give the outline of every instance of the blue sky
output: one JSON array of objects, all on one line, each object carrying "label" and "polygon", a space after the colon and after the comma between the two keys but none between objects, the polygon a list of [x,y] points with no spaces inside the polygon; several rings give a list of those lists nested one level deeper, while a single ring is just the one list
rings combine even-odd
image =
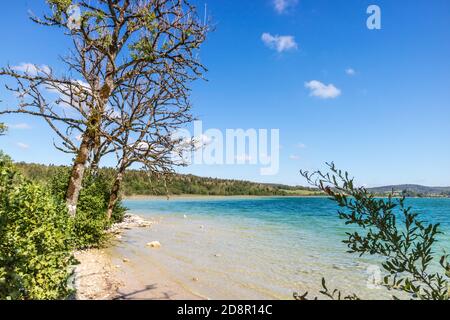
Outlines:
[{"label": "blue sky", "polygon": [[[180,171],[207,176],[293,184],[305,184],[298,174],[299,169],[322,168],[324,162],[331,161],[355,175],[360,183],[370,186],[404,183],[416,183],[428,185],[450,185],[450,2],[446,0],[351,0],[345,1],[295,0],[209,0],[207,12],[216,27],[201,50],[202,62],[208,67],[207,81],[196,82],[193,87],[192,99],[195,115],[202,120],[205,128],[280,129],[280,173],[275,176],[260,176],[260,166],[191,166]],[[51,66],[63,72],[58,56],[66,54],[70,44],[59,31],[34,25],[27,17],[29,9],[38,12],[43,6],[37,1],[20,0],[1,4],[0,16],[2,47],[0,51],[0,65],[28,63]],[[41,120],[14,116],[0,119],[11,126],[8,136],[0,138],[0,147],[17,161],[62,164],[70,164],[71,157],[54,150],[52,144],[53,134]],[[369,30],[366,26],[367,6],[377,4],[382,11],[382,30]],[[4,90],[0,88],[0,97],[9,102]],[[205,1],[194,1],[203,9]],[[319,89],[313,97],[311,88]]]}]

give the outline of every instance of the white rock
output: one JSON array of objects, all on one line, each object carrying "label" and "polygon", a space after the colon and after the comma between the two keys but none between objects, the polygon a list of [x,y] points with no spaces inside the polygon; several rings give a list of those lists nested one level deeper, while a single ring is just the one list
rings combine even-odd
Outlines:
[{"label": "white rock", "polygon": [[159,248],[161,247],[161,243],[158,241],[154,241],[146,244],[148,245],[146,246],[153,248]]}]

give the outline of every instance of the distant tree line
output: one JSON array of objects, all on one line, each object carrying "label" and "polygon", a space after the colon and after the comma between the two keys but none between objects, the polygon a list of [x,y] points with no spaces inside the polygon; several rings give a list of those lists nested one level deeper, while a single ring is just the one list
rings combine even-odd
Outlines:
[{"label": "distant tree line", "polygon": [[[271,184],[256,183],[247,181],[221,179],[200,177],[193,175],[172,174],[162,181],[157,175],[152,176],[145,170],[127,170],[124,175],[122,190],[122,195],[126,196],[139,195],[154,195],[158,196],[173,195],[198,195],[221,196],[277,196],[300,195],[324,195],[318,190],[313,188]],[[68,167],[36,164],[17,163],[16,165],[25,176],[32,180],[45,183],[62,174],[68,170]],[[99,173],[109,181],[114,181],[115,169],[109,168],[100,168]]]}]

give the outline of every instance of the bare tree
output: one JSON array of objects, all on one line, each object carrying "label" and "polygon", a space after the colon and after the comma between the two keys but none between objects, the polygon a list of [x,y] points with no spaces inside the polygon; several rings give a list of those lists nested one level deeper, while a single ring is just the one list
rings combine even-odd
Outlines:
[{"label": "bare tree", "polygon": [[184,165],[182,154],[191,143],[180,137],[174,135],[177,129],[192,121],[188,97],[189,91],[186,86],[186,79],[180,82],[180,78],[172,76],[167,68],[156,75],[152,75],[151,79],[144,73],[133,78],[126,86],[122,86],[113,97],[111,111],[108,115],[105,138],[116,151],[118,162],[116,177],[111,191],[107,215],[110,219],[118,199],[125,171],[133,164],[138,163],[153,176],[159,175],[164,176],[173,172],[173,166]]},{"label": "bare tree", "polygon": [[[204,70],[198,59],[197,51],[205,39],[209,27],[197,18],[196,9],[185,0],[95,0],[87,1],[47,0],[51,11],[40,18],[32,17],[33,21],[42,25],[59,27],[72,39],[73,47],[68,56],[63,59],[69,75],[58,77],[48,68],[34,67],[34,72],[20,72],[9,66],[0,70],[0,76],[7,76],[16,80],[17,86],[9,89],[15,92],[21,101],[17,107],[5,110],[0,113],[23,113],[44,118],[62,141],[59,150],[75,153],[75,157],[66,197],[69,213],[74,216],[86,166],[90,158],[94,167],[98,165],[102,155],[110,151],[109,145],[110,141],[102,134],[106,131],[105,124],[114,102],[112,97],[125,86],[130,90],[135,76],[148,82],[142,86],[152,86],[163,71],[174,82],[183,87],[187,81],[202,77]],[[58,93],[59,97],[53,101],[48,100],[48,91]],[[73,15],[79,9],[80,16]],[[74,131],[79,133],[74,140]]]}]

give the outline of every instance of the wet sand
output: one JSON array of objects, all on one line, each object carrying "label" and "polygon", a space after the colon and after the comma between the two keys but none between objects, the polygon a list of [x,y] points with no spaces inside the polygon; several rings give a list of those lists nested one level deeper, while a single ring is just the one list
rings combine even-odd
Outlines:
[{"label": "wet sand", "polygon": [[[116,248],[120,246],[120,240],[124,231],[136,228],[150,228],[155,222],[148,222],[137,216],[129,216],[123,224],[115,225],[110,231],[114,240],[111,243],[109,247],[102,249],[94,249],[75,252],[75,258],[81,263],[75,267],[76,300],[137,300],[141,299],[150,300],[198,300],[203,298],[191,292],[172,279],[161,269],[154,265],[142,264],[138,258],[134,259],[132,252],[126,256],[122,255]],[[148,250],[157,250],[149,247]]]},{"label": "wet sand", "polygon": [[[108,254],[114,266],[114,271],[113,275],[114,279],[120,283],[116,291],[113,299],[118,300],[200,300],[204,299],[185,288],[174,280],[162,269],[156,265],[145,264],[131,253],[127,255],[127,258],[122,258],[118,255],[114,247],[108,248]],[[150,248],[147,250],[155,250]]]}]

